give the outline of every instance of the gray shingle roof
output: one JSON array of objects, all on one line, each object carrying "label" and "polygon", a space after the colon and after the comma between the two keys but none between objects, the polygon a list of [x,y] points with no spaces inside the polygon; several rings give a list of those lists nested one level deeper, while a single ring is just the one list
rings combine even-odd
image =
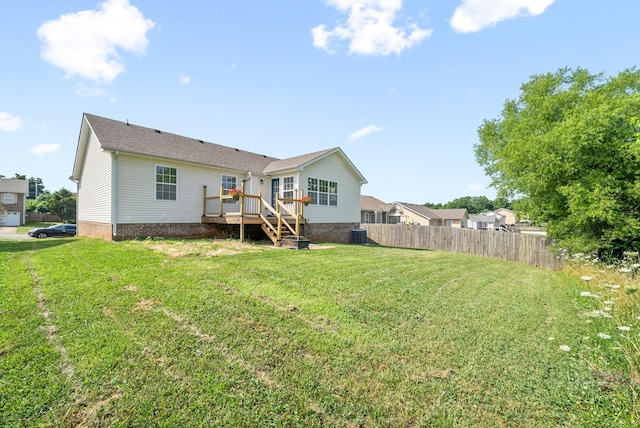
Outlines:
[{"label": "gray shingle roof", "polygon": [[337,149],[333,148],[311,153],[302,155],[286,159],[273,161],[264,169],[264,173],[269,174],[280,171],[298,168],[299,167],[317,158]]},{"label": "gray shingle roof", "polygon": [[431,219],[441,219],[441,217],[433,210],[423,205],[414,204],[410,203],[399,202],[397,203],[417,213],[426,218]]},{"label": "gray shingle roof", "polygon": [[[105,150],[122,152],[180,161],[240,171],[250,171],[256,174],[268,174],[299,168],[326,155],[336,152],[340,154],[353,169],[360,178],[361,183],[366,184],[366,180],[338,147],[301,155],[286,159],[280,159],[225,146],[137,125],[85,113],[84,117],[100,142],[101,147]],[[77,179],[79,163],[78,153],[76,153],[76,163],[72,177]]]},{"label": "gray shingle roof", "polygon": [[361,195],[361,211],[383,212],[387,212],[391,209],[392,205],[384,202],[374,197],[365,195]]},{"label": "gray shingle roof", "polygon": [[438,209],[432,210],[441,218],[445,220],[459,220],[463,219],[468,210],[464,209]]},{"label": "gray shingle roof", "polygon": [[85,117],[93,131],[96,135],[103,149],[150,156],[224,168],[261,173],[271,163],[279,159],[178,135],[85,113]]}]

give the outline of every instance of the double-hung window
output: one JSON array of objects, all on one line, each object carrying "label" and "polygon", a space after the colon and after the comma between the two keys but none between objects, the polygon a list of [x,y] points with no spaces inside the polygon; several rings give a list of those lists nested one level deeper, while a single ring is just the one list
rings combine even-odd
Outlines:
[{"label": "double-hung window", "polygon": [[318,179],[316,178],[308,178],[308,186],[307,193],[308,191],[308,196],[311,197],[311,204],[316,205],[318,204]]},{"label": "double-hung window", "polygon": [[294,195],[294,177],[290,176],[292,177],[284,177],[283,180],[283,190],[282,197],[286,199],[293,199]]},{"label": "double-hung window", "polygon": [[177,168],[156,165],[156,200],[169,200],[173,201],[177,200]]},{"label": "double-hung window", "polygon": [[334,206],[338,206],[338,183],[316,178],[308,178],[308,188],[307,190],[308,194],[311,198],[311,204],[315,205]]},{"label": "double-hung window", "polygon": [[6,204],[15,204],[16,202],[16,195],[13,193],[4,193],[3,196],[3,203]]},{"label": "double-hung window", "polygon": [[234,176],[226,175],[222,175],[222,182],[223,192],[225,195],[229,194],[229,190],[236,189],[237,183],[237,178]]}]

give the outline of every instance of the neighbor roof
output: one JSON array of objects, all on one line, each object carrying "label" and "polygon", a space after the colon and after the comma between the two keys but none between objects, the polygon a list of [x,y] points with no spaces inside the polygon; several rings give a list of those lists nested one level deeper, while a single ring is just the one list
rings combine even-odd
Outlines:
[{"label": "neighbor roof", "polygon": [[361,211],[382,212],[386,212],[390,210],[392,205],[384,202],[374,197],[365,195],[361,195]]},{"label": "neighbor roof", "polygon": [[399,202],[395,203],[401,205],[404,207],[413,211],[426,218],[431,219],[441,219],[441,217],[433,210],[423,205],[409,203]]},{"label": "neighbor roof", "polygon": [[29,193],[29,181],[27,180],[11,178],[5,179],[0,177],[0,192],[11,193],[22,193],[26,194]]},{"label": "neighbor roof", "polygon": [[467,209],[461,208],[463,209],[437,209],[433,210],[439,217],[445,220],[459,220],[464,218],[467,213]]}]

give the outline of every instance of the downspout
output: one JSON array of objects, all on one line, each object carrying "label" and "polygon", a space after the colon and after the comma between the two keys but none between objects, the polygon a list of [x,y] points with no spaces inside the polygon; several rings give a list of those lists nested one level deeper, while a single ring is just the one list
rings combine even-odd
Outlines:
[{"label": "downspout", "polygon": [[111,212],[112,234],[112,240],[116,238],[118,234],[117,221],[117,159],[120,152],[116,150],[115,152],[112,152],[111,175],[111,185],[110,183],[111,191]]}]

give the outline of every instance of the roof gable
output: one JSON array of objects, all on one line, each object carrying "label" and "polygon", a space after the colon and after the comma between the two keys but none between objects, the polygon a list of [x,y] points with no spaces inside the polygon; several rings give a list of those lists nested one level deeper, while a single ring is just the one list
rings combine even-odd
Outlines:
[{"label": "roof gable", "polygon": [[433,210],[429,208],[424,205],[415,204],[400,202],[395,202],[394,205],[400,205],[405,208],[410,210],[419,215],[427,219],[441,219],[441,217]]},{"label": "roof gable", "polygon": [[367,183],[365,178],[339,147],[329,149],[302,155],[286,159],[273,161],[264,169],[264,173],[268,175],[293,170],[302,170],[307,166],[334,154],[340,157],[344,161],[357,177],[361,184]]}]

